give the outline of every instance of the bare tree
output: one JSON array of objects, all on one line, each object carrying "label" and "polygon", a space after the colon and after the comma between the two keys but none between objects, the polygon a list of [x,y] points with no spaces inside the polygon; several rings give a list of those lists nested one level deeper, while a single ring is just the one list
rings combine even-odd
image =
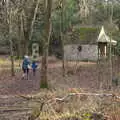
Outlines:
[{"label": "bare tree", "polygon": [[64,35],[63,30],[64,32],[63,28],[64,24],[63,26],[64,14],[64,0],[60,0],[61,13],[60,26],[60,33],[62,46],[62,64],[63,72],[63,76],[65,76],[65,65],[64,52]]},{"label": "bare tree", "polygon": [[14,76],[15,75],[14,64],[14,57],[13,48],[13,44],[11,36],[12,30],[12,9],[10,7],[10,1],[8,0],[6,0],[6,4],[7,18],[8,28],[8,32],[9,36],[8,34],[9,37],[8,37],[10,45],[10,49],[11,63],[11,75]]},{"label": "bare tree", "polygon": [[45,0],[45,27],[44,34],[45,36],[44,41],[43,52],[42,63],[41,72],[41,76],[40,87],[43,88],[48,88],[47,76],[48,62],[48,53],[49,43],[51,32],[51,16],[52,4],[52,0]]},{"label": "bare tree", "polygon": [[19,10],[21,18],[20,20],[22,25],[21,24],[22,29],[21,27],[22,42],[22,45],[23,53],[21,54],[25,55],[23,54],[28,54],[29,52],[28,48],[29,44],[30,39],[31,40],[33,34],[35,19],[36,21],[36,16],[37,14],[40,1],[41,0],[35,0],[31,2],[28,0],[29,1],[24,1],[24,0],[20,3]]}]

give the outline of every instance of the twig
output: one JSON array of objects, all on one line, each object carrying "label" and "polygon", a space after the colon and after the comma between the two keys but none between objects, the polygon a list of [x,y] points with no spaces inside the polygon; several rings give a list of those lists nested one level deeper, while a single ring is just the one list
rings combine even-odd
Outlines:
[{"label": "twig", "polygon": [[17,95],[20,97],[27,100],[32,100],[33,98],[33,96],[29,96],[21,95]]}]

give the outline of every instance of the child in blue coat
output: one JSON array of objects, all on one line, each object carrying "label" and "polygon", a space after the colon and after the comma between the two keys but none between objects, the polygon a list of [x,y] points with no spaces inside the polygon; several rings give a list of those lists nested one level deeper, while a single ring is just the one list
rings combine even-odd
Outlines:
[{"label": "child in blue coat", "polygon": [[33,61],[32,64],[33,76],[35,76],[37,67],[38,67],[38,65],[36,61]]}]

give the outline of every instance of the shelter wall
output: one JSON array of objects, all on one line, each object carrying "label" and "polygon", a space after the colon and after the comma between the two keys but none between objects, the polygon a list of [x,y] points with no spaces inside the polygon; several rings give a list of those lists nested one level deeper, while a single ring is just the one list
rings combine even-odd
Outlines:
[{"label": "shelter wall", "polygon": [[[64,46],[64,54],[65,60],[91,60],[96,61],[98,57],[98,49],[97,45],[88,45],[90,44],[86,45],[72,44],[73,45],[68,45]],[[81,47],[81,51],[78,50],[79,47]]]}]

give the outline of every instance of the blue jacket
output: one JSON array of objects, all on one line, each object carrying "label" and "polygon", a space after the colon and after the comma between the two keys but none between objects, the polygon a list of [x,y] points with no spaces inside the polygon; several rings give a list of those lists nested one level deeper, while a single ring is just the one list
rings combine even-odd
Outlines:
[{"label": "blue jacket", "polygon": [[36,69],[38,66],[36,62],[32,62],[32,69]]},{"label": "blue jacket", "polygon": [[30,63],[29,59],[26,59],[26,57],[23,61],[22,66],[23,69],[28,69],[28,65],[30,65]]}]

